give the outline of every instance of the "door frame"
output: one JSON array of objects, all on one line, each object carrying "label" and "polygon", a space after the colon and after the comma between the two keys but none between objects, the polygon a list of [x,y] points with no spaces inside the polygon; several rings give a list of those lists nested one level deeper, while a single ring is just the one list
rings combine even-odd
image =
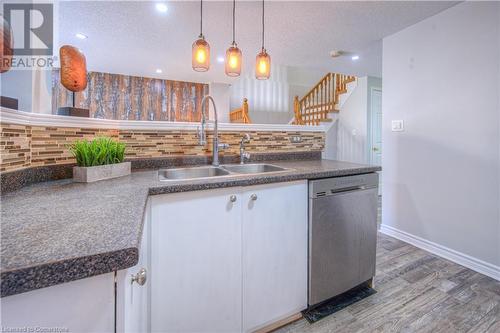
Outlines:
[{"label": "door frame", "polygon": [[374,119],[374,115],[372,107],[373,103],[373,92],[375,91],[379,91],[382,96],[382,87],[371,87],[370,90],[370,96],[368,112],[368,139],[367,152],[368,156],[367,157],[370,164],[373,164],[372,151],[373,141],[373,131]]}]

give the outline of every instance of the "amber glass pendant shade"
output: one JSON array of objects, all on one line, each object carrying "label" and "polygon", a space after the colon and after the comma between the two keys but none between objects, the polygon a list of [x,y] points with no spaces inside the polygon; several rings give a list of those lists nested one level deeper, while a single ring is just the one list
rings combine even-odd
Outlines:
[{"label": "amber glass pendant shade", "polygon": [[270,75],[271,67],[271,58],[264,48],[257,56],[256,59],[256,65],[255,72],[256,78],[260,80],[264,80],[269,79]]},{"label": "amber glass pendant shade", "polygon": [[210,67],[210,46],[203,36],[199,36],[201,37],[195,41],[192,46],[192,66],[193,70],[197,71],[202,72],[208,71]]},{"label": "amber glass pendant shade", "polygon": [[242,59],[242,53],[235,43],[226,51],[225,66],[225,74],[229,76],[235,77],[240,75],[241,71]]}]

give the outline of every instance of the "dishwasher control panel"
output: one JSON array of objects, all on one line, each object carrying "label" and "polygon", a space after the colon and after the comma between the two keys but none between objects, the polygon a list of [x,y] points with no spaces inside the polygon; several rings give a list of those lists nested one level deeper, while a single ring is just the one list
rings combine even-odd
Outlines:
[{"label": "dishwasher control panel", "polygon": [[324,179],[314,180],[309,182],[309,198],[315,198],[330,195],[339,192],[358,189],[370,188],[374,188],[378,186],[378,173],[368,173],[370,174],[365,174],[350,176],[337,177]]}]

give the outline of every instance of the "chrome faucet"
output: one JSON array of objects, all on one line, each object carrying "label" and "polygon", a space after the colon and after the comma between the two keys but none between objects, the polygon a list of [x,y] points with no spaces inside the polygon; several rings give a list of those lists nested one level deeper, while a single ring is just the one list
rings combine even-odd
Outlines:
[{"label": "chrome faucet", "polygon": [[245,151],[245,143],[248,143],[250,140],[250,134],[246,133],[245,133],[241,139],[240,144],[240,164],[244,164],[245,160],[250,158],[250,154],[246,152]]},{"label": "chrome faucet", "polygon": [[213,151],[212,166],[219,166],[219,149],[226,149],[230,146],[227,144],[220,144],[218,136],[218,118],[217,111],[215,103],[213,99],[209,94],[203,97],[201,102],[202,106],[201,113],[202,118],[201,119],[201,129],[198,129],[199,143],[201,145],[205,145],[207,141],[206,136],[205,125],[206,127],[205,107],[206,103],[205,102],[207,99],[211,101],[214,109],[214,114],[215,118],[214,125],[213,142],[213,146],[212,153]]}]

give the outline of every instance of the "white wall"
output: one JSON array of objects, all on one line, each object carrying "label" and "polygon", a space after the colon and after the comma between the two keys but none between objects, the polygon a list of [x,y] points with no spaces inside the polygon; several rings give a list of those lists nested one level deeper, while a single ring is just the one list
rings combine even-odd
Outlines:
[{"label": "white wall", "polygon": [[258,80],[254,78],[253,74],[247,74],[234,81],[231,87],[231,109],[240,108],[244,97],[248,99],[250,117],[253,123],[288,123],[293,117],[293,99],[295,95],[302,97],[327,73],[321,71],[312,69],[278,65],[272,65],[272,72],[269,80]]},{"label": "white wall", "polygon": [[32,82],[33,80],[32,87],[33,91],[32,96],[32,112],[39,113],[48,114],[52,114],[52,79],[51,70],[39,69],[35,69],[33,71]]},{"label": "white wall", "polygon": [[[383,169],[384,175],[382,224],[393,230],[401,231],[441,246],[471,257],[472,262],[489,268],[500,276],[500,146],[500,36],[500,2],[464,2],[384,39],[383,44]],[[402,119],[405,123],[405,132],[391,132],[391,120]]]},{"label": "white wall", "polygon": [[[498,27],[497,41],[498,55],[500,58],[500,27]],[[500,215],[500,176],[499,174],[498,188],[499,196],[498,203],[499,217]],[[498,70],[498,89],[500,90],[500,61],[497,62],[498,67],[497,72]],[[498,91],[497,92],[498,101],[497,105],[497,109],[500,113],[500,91]],[[497,6],[498,18],[498,22],[500,22],[500,5]],[[499,143],[498,159],[498,163],[500,166],[500,145]],[[498,256],[500,259],[500,244],[498,247]],[[499,123],[499,129],[500,127],[500,116],[498,117]],[[500,220],[499,222],[499,232],[500,230]],[[500,133],[499,135],[499,142],[500,140]]]},{"label": "white wall", "polygon": [[357,163],[369,163],[369,140],[368,136],[370,132],[369,127],[371,88],[382,88],[382,79],[374,77],[359,77],[355,83],[348,84],[349,93],[341,96],[341,101],[340,112],[334,118],[334,123],[326,135],[326,144],[323,158],[330,159],[334,159]]},{"label": "white wall", "polygon": [[368,103],[367,96],[367,88],[368,78],[366,77],[357,78],[357,85],[349,97],[340,109],[337,120],[338,132],[336,158],[339,160],[360,163],[366,163],[367,118]]},{"label": "white wall", "polygon": [[18,106],[19,110],[28,112],[32,112],[32,70],[19,70],[11,69],[11,70],[0,75],[0,95],[8,97],[18,99]]},{"label": "white wall", "polygon": [[289,107],[288,103],[289,95],[287,76],[287,66],[272,65],[271,70],[271,77],[267,80],[257,80],[251,72],[242,76],[231,85],[231,109],[240,108],[244,97],[248,99],[249,106],[253,111],[272,112],[287,112]]},{"label": "white wall", "polygon": [[[229,123],[230,101],[230,85],[225,83],[221,83],[211,82],[209,85],[209,93],[213,98],[217,108],[218,117],[218,121],[221,122]],[[214,119],[213,108],[212,104],[209,104],[210,115],[210,119]]]}]

